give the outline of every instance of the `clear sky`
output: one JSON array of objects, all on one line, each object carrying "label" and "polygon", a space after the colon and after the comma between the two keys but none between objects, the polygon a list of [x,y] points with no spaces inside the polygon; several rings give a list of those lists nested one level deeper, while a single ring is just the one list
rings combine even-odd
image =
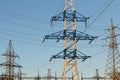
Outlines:
[{"label": "clear sky", "polygon": [[[16,58],[16,62],[23,66],[23,67],[22,71],[28,76],[33,76],[37,75],[37,70],[39,69],[41,76],[45,76],[47,72],[48,67],[49,68],[51,69],[53,74],[56,72],[60,76],[63,65],[63,60],[54,60],[50,63],[49,60],[50,56],[56,54],[61,51],[63,50],[63,45],[61,40],[58,44],[55,40],[47,40],[43,45],[42,42],[44,35],[52,33],[59,31],[63,29],[63,27],[61,23],[57,22],[53,24],[53,27],[50,26],[50,20],[51,16],[58,14],[63,10],[64,0],[0,0],[0,53],[4,53],[7,47],[8,43],[8,42],[11,38],[15,52],[21,57],[18,61]],[[92,58],[87,60],[84,62],[78,61],[78,64],[79,72],[83,71],[83,75],[86,76],[94,76],[95,72],[95,69],[100,69],[100,75],[103,76],[104,71],[105,67],[107,52],[108,51],[107,47],[103,47],[101,46],[106,44],[108,43],[100,39],[104,38],[109,34],[106,29],[109,27],[110,23],[110,18],[112,18],[114,23],[114,25],[119,27],[120,23],[120,1],[118,0],[74,0],[75,6],[76,6],[76,10],[85,16],[90,17],[89,21],[88,22],[89,28],[84,32],[94,36],[99,36],[98,39],[94,40],[93,43],[89,44],[88,45],[88,41],[81,41],[77,44],[78,50],[79,50],[85,54],[88,55],[92,56]],[[77,29],[80,31],[84,31],[85,27],[79,23],[77,25]],[[0,63],[4,63],[5,59],[4,57],[0,56]],[[0,73],[4,72],[3,67],[0,67]],[[119,43],[120,39],[120,38],[117,38]],[[108,4],[112,1],[110,5]],[[118,29],[117,32],[119,32]]]}]

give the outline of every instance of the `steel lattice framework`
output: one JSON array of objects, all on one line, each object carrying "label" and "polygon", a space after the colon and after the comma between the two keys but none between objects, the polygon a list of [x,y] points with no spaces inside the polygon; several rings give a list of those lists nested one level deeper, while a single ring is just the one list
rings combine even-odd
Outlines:
[{"label": "steel lattice framework", "polygon": [[76,30],[76,22],[84,22],[86,26],[88,17],[86,17],[82,15],[75,10],[75,6],[74,5],[73,0],[65,0],[64,10],[60,14],[56,15],[51,18],[51,23],[52,25],[53,21],[63,21],[63,27],[64,29],[58,32],[53,33],[49,35],[45,35],[44,40],[45,41],[47,39],[53,39],[59,41],[59,40],[63,40],[64,48],[64,50],[55,55],[52,56],[50,60],[51,61],[53,59],[58,59],[56,58],[63,59],[64,61],[64,65],[62,75],[62,80],[65,80],[71,70],[73,74],[72,78],[73,80],[77,80],[79,79],[79,75],[77,67],[77,59],[82,59],[82,61],[86,60],[86,59],[91,57],[89,56],[87,56],[80,51],[78,49],[77,51],[76,44],[79,40],[87,40],[91,41],[88,43],[90,43],[96,38],[98,38],[93,36],[92,36],[82,32]]},{"label": "steel lattice framework", "polygon": [[107,60],[105,72],[105,79],[118,80],[120,80],[120,53],[118,49],[118,44],[116,40],[116,37],[120,35],[120,34],[116,34],[114,29],[118,27],[113,26],[113,23],[111,18],[111,25],[108,30],[110,33],[110,35],[106,38],[104,39],[109,39],[109,45],[108,43],[109,52],[108,50]]},{"label": "steel lattice framework", "polygon": [[19,65],[20,64],[15,63],[15,58],[18,57],[19,57],[14,51],[11,40],[10,39],[6,52],[1,56],[6,56],[6,62],[1,64],[0,65],[1,66],[5,66],[6,67],[6,71],[5,74],[3,74],[4,79],[7,80],[15,80],[16,74],[14,73],[14,69],[15,67],[19,68],[23,67]]}]

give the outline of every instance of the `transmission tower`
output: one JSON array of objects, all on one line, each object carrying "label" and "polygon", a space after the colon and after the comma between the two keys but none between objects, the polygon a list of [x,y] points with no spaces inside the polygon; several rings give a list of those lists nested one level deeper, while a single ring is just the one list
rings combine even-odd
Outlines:
[{"label": "transmission tower", "polygon": [[19,57],[14,51],[11,40],[10,39],[6,52],[3,54],[1,55],[6,57],[6,62],[1,64],[0,65],[1,66],[2,66],[6,67],[6,71],[4,75],[6,77],[3,79],[8,80],[14,80],[16,76],[16,75],[14,71],[15,66],[17,68],[23,67],[19,65],[20,64],[15,63],[15,58],[18,57]]},{"label": "transmission tower", "polygon": [[36,76],[35,80],[41,80],[41,77],[39,73],[39,71],[38,69],[37,78]]},{"label": "transmission tower", "polygon": [[104,39],[109,39],[108,47],[109,49],[107,57],[106,65],[105,74],[105,79],[118,80],[120,80],[120,54],[118,48],[118,44],[116,40],[116,37],[119,36],[120,36],[120,34],[116,34],[114,29],[118,27],[116,27],[114,26],[111,18],[111,24],[108,30],[110,33],[110,35],[106,38]]},{"label": "transmission tower", "polygon": [[[91,77],[85,77],[81,76],[81,80],[85,80],[84,79],[88,80],[92,79],[90,80],[99,80],[104,79],[104,77],[100,77],[99,74],[98,69],[96,69],[96,73],[95,76]],[[82,74],[81,73],[81,75],[82,75]]]},{"label": "transmission tower", "polygon": [[74,5],[73,0],[65,0],[64,10],[60,13],[57,15],[52,17],[51,19],[51,23],[52,25],[53,21],[63,21],[63,30],[50,34],[51,35],[47,35],[44,37],[44,41],[46,39],[56,39],[58,43],[59,40],[63,40],[64,50],[55,55],[52,56],[50,60],[51,61],[53,59],[63,59],[64,61],[64,63],[62,75],[62,80],[65,80],[68,75],[70,75],[70,71],[72,71],[73,74],[72,79],[74,80],[78,80],[79,76],[78,74],[80,73],[78,73],[77,64],[77,59],[82,59],[82,61],[86,60],[86,59],[91,57],[89,56],[87,56],[80,51],[78,49],[77,51],[76,44],[79,40],[87,40],[91,41],[88,43],[90,43],[96,38],[98,37],[94,37],[85,33],[81,32],[77,30],[76,29],[76,22],[84,22],[86,26],[88,17],[86,17],[82,15],[75,10],[75,6]]},{"label": "transmission tower", "polygon": [[51,80],[51,69],[48,69],[47,79],[45,80]]}]

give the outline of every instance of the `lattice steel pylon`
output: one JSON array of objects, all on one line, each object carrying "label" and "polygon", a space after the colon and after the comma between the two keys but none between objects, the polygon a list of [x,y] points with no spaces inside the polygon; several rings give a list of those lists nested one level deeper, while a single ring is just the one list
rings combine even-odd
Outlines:
[{"label": "lattice steel pylon", "polygon": [[109,51],[108,52],[106,64],[105,73],[105,80],[109,80],[107,79],[114,80],[120,80],[120,53],[118,49],[118,44],[116,40],[116,37],[119,36],[120,36],[120,34],[116,34],[114,29],[118,27],[116,27],[114,26],[111,18],[111,24],[108,30],[110,33],[110,35],[106,38],[104,39],[109,39],[109,44],[108,45]]},{"label": "lattice steel pylon", "polygon": [[20,68],[23,66],[18,65],[20,64],[15,63],[15,58],[18,57],[19,57],[14,51],[11,40],[10,39],[6,52],[1,56],[6,56],[6,62],[1,64],[0,65],[1,66],[2,66],[6,67],[6,71],[4,75],[5,76],[4,79],[7,80],[15,80],[16,75],[14,71],[15,66],[16,67]]},{"label": "lattice steel pylon", "polygon": [[82,59],[82,61],[86,60],[86,59],[91,57],[89,56],[87,56],[78,50],[77,51],[76,43],[80,40],[90,40],[90,42],[88,43],[90,43],[96,38],[98,38],[93,36],[92,36],[82,32],[76,30],[76,22],[85,22],[86,25],[88,17],[86,17],[82,15],[75,10],[75,8],[73,0],[65,0],[65,3],[63,12],[62,12],[57,15],[52,17],[51,20],[51,24],[54,21],[63,21],[63,29],[65,29],[58,32],[52,33],[54,34],[47,35],[44,37],[44,41],[46,39],[56,39],[58,43],[59,40],[63,40],[64,50],[55,55],[52,56],[50,60],[51,61],[53,59],[60,58],[58,59],[63,59],[64,61],[64,63],[62,75],[62,80],[65,80],[68,75],[70,75],[70,71],[72,71],[73,75],[72,78],[73,80],[77,80],[79,79],[79,75],[77,67],[77,59]]}]

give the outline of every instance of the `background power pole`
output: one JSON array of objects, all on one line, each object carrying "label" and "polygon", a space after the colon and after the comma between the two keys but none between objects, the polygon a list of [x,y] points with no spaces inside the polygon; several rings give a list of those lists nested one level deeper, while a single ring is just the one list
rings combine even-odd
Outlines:
[{"label": "background power pole", "polygon": [[81,76],[81,80],[85,80],[83,79],[90,80],[101,80],[106,79],[104,77],[100,77],[99,74],[98,69],[96,69],[96,73],[95,76],[91,77],[85,77]]},{"label": "background power pole", "polygon": [[4,75],[3,73],[4,77],[4,80],[13,80],[16,78],[14,77],[18,77],[17,76],[14,71],[14,68],[18,68],[18,69],[23,66],[18,65],[20,64],[15,63],[15,58],[19,57],[14,51],[11,40],[10,39],[6,52],[3,54],[1,55],[6,57],[6,62],[1,64],[0,65],[1,66],[6,67],[6,71]]},{"label": "background power pole", "polygon": [[114,26],[111,18],[111,24],[108,30],[110,33],[110,35],[106,38],[104,39],[109,39],[109,41],[108,45],[107,45],[109,49],[107,57],[106,65],[105,74],[105,79],[118,80],[120,80],[120,53],[118,49],[118,44],[116,40],[116,37],[119,36],[120,36],[120,34],[116,34],[115,32],[115,28],[118,28]]}]

